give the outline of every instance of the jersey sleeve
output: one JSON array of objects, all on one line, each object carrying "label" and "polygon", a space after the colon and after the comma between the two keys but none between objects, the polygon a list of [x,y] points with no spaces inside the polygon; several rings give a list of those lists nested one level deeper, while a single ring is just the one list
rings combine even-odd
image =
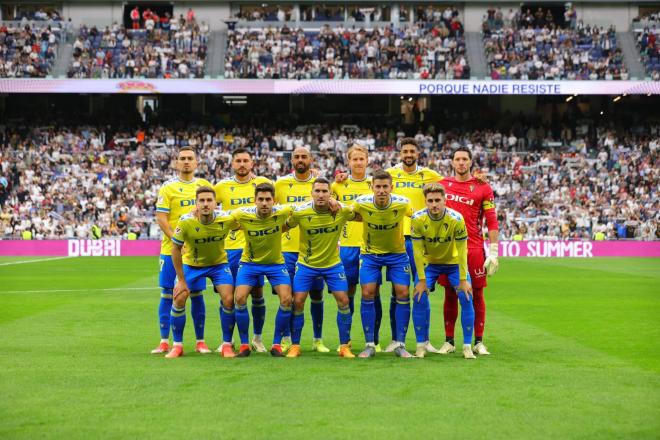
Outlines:
[{"label": "jersey sleeve", "polygon": [[170,213],[170,200],[167,194],[166,186],[162,186],[159,191],[158,198],[156,206],[156,211],[159,212]]},{"label": "jersey sleeve", "polygon": [[416,219],[412,219],[411,224],[411,239],[421,239],[422,237],[420,231],[419,233],[421,226],[419,220],[415,218]]},{"label": "jersey sleeve", "polygon": [[213,187],[215,192],[216,200],[217,200],[219,205],[221,204],[220,199],[221,201],[221,194],[223,190],[223,186],[222,183],[219,182]]},{"label": "jersey sleeve", "polygon": [[280,180],[275,181],[274,185],[275,191],[275,199],[276,203],[280,204],[284,204],[286,201],[284,198],[286,192],[284,188],[286,184],[282,179],[278,179]]},{"label": "jersey sleeve", "polygon": [[486,185],[482,199],[482,209],[486,222],[487,227],[489,231],[499,230],[499,228],[495,206],[494,195],[492,189],[490,185]]},{"label": "jersey sleeve", "polygon": [[174,231],[173,235],[171,239],[173,243],[179,246],[183,246],[185,241],[185,236],[183,222],[180,221],[177,225]]},{"label": "jersey sleeve", "polygon": [[338,188],[338,186],[337,182],[333,182],[331,186],[331,195],[335,200],[339,200],[339,195],[337,190]]}]

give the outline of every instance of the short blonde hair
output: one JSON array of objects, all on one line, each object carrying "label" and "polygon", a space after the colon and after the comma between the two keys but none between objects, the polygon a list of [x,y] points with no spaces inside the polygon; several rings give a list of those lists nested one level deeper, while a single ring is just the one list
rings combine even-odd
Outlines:
[{"label": "short blonde hair", "polygon": [[368,158],[368,149],[364,146],[360,144],[354,144],[348,149],[347,154],[348,158],[350,159],[353,152],[357,152],[356,151],[364,153],[367,158]]},{"label": "short blonde hair", "polygon": [[446,194],[444,186],[438,183],[433,183],[429,184],[426,184],[423,188],[423,192],[425,197],[430,193],[441,193],[443,197],[446,197]]}]

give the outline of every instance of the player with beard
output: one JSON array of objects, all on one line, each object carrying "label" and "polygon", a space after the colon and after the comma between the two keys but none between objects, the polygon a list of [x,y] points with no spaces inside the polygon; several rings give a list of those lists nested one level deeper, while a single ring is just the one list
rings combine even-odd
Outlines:
[{"label": "player with beard", "polygon": [[[316,178],[311,166],[313,161],[311,151],[305,147],[297,147],[292,154],[292,163],[294,172],[278,179],[275,184],[275,192],[276,202],[282,205],[299,204],[309,201],[311,197],[313,184]],[[311,302],[310,306],[314,338],[311,350],[326,353],[330,351],[323,343],[322,336],[324,310],[323,293],[324,282],[322,278],[318,278],[314,282],[309,292]],[[282,251],[291,280],[292,285],[299,254],[299,244],[300,230],[292,229],[282,235]],[[282,341],[282,345],[285,350],[291,345],[291,339],[288,334]],[[293,328],[293,319],[290,326]]]},{"label": "player with beard", "polygon": [[[475,177],[471,172],[472,166],[472,153],[467,147],[459,147],[453,152],[452,165],[455,175],[440,181],[447,193],[447,206],[459,212],[464,218],[468,233],[468,269],[472,282],[475,316],[474,325],[475,341],[474,352],[479,355],[486,355],[490,354],[483,342],[483,336],[485,324],[485,312],[484,289],[487,285],[486,275],[493,276],[498,268],[498,224],[493,191],[490,185]],[[454,351],[454,328],[458,313],[457,294],[446,277],[441,277],[440,282],[445,288],[445,296],[444,313],[446,340],[440,350],[443,355]],[[484,219],[487,227],[490,244],[488,258],[484,251],[483,229]]]},{"label": "player with beard", "polygon": [[[254,192],[257,185],[264,183],[273,184],[270,180],[264,177],[256,176],[252,173],[254,163],[249,151],[243,148],[238,148],[232,152],[232,168],[234,176],[220,181],[214,187],[217,199],[223,210],[232,210],[244,207],[254,206],[255,196]],[[263,277],[250,293],[252,298],[251,305],[252,318],[254,327],[254,335],[250,345],[255,352],[267,352],[261,337],[265,319],[265,303],[263,295]],[[246,243],[244,233],[241,229],[237,231],[231,231],[225,240],[225,248],[233,278],[236,279],[242,253]],[[222,349],[222,344],[218,350]]]},{"label": "player with beard", "polygon": [[[156,208],[156,220],[163,233],[159,260],[160,264],[159,284],[161,288],[161,296],[158,310],[161,340],[158,347],[152,350],[151,354],[160,354],[169,352],[170,314],[173,302],[173,290],[175,286],[176,273],[172,260],[172,236],[180,217],[191,212],[195,208],[196,190],[201,186],[212,186],[207,180],[194,177],[198,162],[196,153],[192,147],[184,147],[178,150],[177,159],[177,176],[165,182],[160,188]],[[204,340],[205,310],[203,290],[190,295],[191,301],[191,311],[197,340],[196,351],[203,354],[211,353]]]}]

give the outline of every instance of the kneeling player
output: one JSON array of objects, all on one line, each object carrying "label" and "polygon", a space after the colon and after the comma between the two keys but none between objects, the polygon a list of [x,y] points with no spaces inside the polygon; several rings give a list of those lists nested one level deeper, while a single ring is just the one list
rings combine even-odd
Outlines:
[{"label": "kneeling player", "polygon": [[[222,357],[235,357],[230,341],[235,321],[233,297],[233,280],[227,261],[227,257],[224,247],[224,240],[229,231],[238,226],[232,216],[222,211],[214,211],[217,205],[214,190],[206,185],[196,189],[196,202],[197,210],[180,218],[172,238],[172,260],[178,279],[174,292],[174,298],[171,310],[170,323],[173,335],[173,348],[165,357],[175,358],[183,355],[182,339],[186,320],[185,306],[187,298],[192,295],[202,295],[206,287],[206,278],[210,278],[215,289],[221,296],[221,323],[223,334],[223,344],[221,352]],[[182,248],[185,244],[185,252],[182,258]]]},{"label": "kneeling player", "polygon": [[304,320],[304,304],[314,283],[321,279],[325,281],[336,300],[338,305],[337,324],[339,331],[340,347],[339,356],[351,358],[355,357],[348,346],[352,321],[347,292],[348,287],[344,267],[340,260],[337,245],[342,230],[347,221],[356,218],[351,208],[342,206],[335,215],[330,210],[331,196],[329,180],[318,177],[312,186],[312,201],[296,207],[287,223],[290,228],[300,227],[299,253],[293,285],[294,297],[294,311],[292,341],[287,357],[298,357],[301,353],[300,343]]},{"label": "kneeling player", "polygon": [[[419,280],[415,288],[415,296],[419,297],[428,293],[429,288],[433,292],[438,275],[446,274],[457,293],[461,304],[461,320],[464,338],[463,354],[466,359],[475,359],[471,346],[474,318],[474,310],[471,297],[472,291],[467,270],[467,233],[463,217],[457,212],[446,207],[445,188],[438,184],[429,184],[424,187],[423,191],[427,208],[416,212],[413,216],[411,237],[413,241],[414,255]],[[423,328],[429,324],[426,314],[413,312],[413,322],[416,327]],[[416,356],[423,357],[426,352],[426,342],[418,336]],[[429,279],[430,286],[426,286]]]},{"label": "kneeling player", "polygon": [[289,327],[292,299],[290,280],[281,250],[282,233],[287,230],[285,224],[292,210],[291,206],[274,206],[275,192],[274,186],[266,182],[255,187],[255,207],[241,208],[232,212],[233,216],[245,232],[246,246],[243,251],[236,281],[235,299],[236,305],[236,321],[241,341],[238,357],[248,357],[251,352],[249,341],[249,316],[246,304],[249,293],[266,276],[280,300],[280,306],[276,316],[273,343],[270,353],[276,357],[283,357],[281,342],[282,337]]}]

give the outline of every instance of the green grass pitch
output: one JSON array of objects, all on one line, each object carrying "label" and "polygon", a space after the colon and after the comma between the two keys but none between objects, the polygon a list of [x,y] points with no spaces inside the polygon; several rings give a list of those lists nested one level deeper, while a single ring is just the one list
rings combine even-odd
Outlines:
[{"label": "green grass pitch", "polygon": [[[476,438],[585,438],[660,438],[660,259],[501,259],[500,270],[487,290],[486,342],[494,355],[469,362],[456,355],[403,360],[384,353],[371,360],[340,359],[335,354],[310,353],[311,331],[308,311],[303,339],[303,356],[298,359],[274,359],[267,355],[254,355],[247,359],[222,359],[215,355],[200,356],[193,352],[194,336],[190,317],[186,331],[186,357],[172,361],[147,353],[157,342],[157,258],[91,258],[53,259],[15,265],[30,258],[0,258],[0,385],[0,438],[257,438]],[[214,349],[220,338],[217,295],[207,290],[207,340]],[[337,342],[334,299],[326,296],[325,343],[334,348]],[[432,341],[439,346],[443,339],[441,296],[432,295]],[[274,321],[275,297],[267,295],[266,341],[270,339]],[[358,313],[352,326],[356,353],[364,345]],[[385,321],[380,336],[389,343],[389,325]],[[415,349],[411,327],[407,347]]]}]

